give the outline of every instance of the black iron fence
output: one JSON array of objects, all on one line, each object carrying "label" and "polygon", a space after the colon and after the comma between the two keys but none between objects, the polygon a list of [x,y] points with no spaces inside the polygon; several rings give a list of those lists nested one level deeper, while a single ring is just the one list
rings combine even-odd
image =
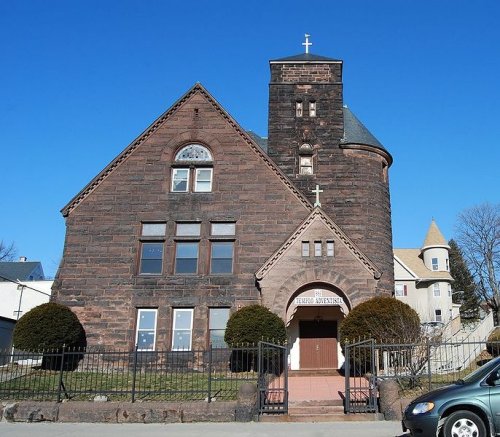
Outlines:
[{"label": "black iron fence", "polygon": [[384,379],[393,379],[397,381],[402,395],[415,397],[419,394],[454,382],[462,378],[489,360],[493,357],[500,355],[500,342],[489,342],[482,340],[446,341],[438,337],[425,339],[418,343],[407,343],[383,344],[377,343],[373,340],[367,340],[345,345],[345,374],[346,412],[352,413],[359,412],[377,412],[377,383]]},{"label": "black iron fence", "polygon": [[97,396],[105,396],[109,400],[133,401],[140,400],[180,400],[187,401],[204,400],[208,402],[215,400],[232,400],[236,398],[240,386],[247,382],[257,382],[259,378],[259,347],[246,347],[223,349],[210,347],[206,350],[176,351],[133,351],[113,350],[106,348],[88,348],[81,350],[37,351],[39,352],[0,351],[0,362],[6,363],[0,367],[0,399],[9,399],[54,400],[59,401],[63,399],[92,400]]}]

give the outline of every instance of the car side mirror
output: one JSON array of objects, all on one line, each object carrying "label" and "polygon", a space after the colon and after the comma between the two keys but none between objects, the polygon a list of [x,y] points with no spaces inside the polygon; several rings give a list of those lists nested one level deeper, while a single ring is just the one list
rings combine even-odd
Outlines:
[{"label": "car side mirror", "polygon": [[498,369],[497,369],[489,375],[486,381],[488,385],[493,386],[500,386],[500,370]]}]

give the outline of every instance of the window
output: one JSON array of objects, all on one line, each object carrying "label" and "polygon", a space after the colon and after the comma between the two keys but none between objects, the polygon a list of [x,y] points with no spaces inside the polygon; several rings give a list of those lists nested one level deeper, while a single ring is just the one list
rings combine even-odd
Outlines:
[{"label": "window", "polygon": [[309,116],[312,117],[316,117],[316,102],[314,101],[310,101],[309,104]]},{"label": "window", "polygon": [[438,262],[438,258],[432,258],[432,269],[433,271],[437,271],[439,267]]},{"label": "window", "polygon": [[433,291],[434,297],[440,297],[441,295],[440,291],[440,287],[439,283],[435,283],[434,285],[433,283]]},{"label": "window", "polygon": [[173,168],[172,171],[172,183],[171,192],[188,192],[189,174],[189,169],[185,168]]},{"label": "window", "polygon": [[310,255],[310,248],[309,241],[303,241],[302,244],[302,256],[305,257],[309,257]]},{"label": "window", "polygon": [[234,236],[235,234],[235,223],[233,222],[223,222],[221,223],[212,223],[211,226],[211,235],[216,236]]},{"label": "window", "polygon": [[303,175],[312,175],[313,173],[313,157],[311,156],[300,156],[300,174]]},{"label": "window", "polygon": [[327,247],[327,256],[329,257],[333,257],[334,255],[334,242],[332,241],[327,241],[326,245]]},{"label": "window", "polygon": [[302,117],[303,115],[303,103],[301,101],[297,101],[296,104],[295,108],[296,110],[296,117]]},{"label": "window", "polygon": [[144,237],[156,237],[165,236],[166,232],[166,223],[143,223],[142,226],[142,231],[141,235]]},{"label": "window", "polygon": [[448,258],[445,260],[446,264],[446,271],[449,271],[449,260]]},{"label": "window", "polygon": [[155,348],[156,327],[157,313],[157,309],[137,309],[136,345],[138,350],[154,350]]},{"label": "window", "polygon": [[175,273],[180,274],[196,274],[198,266],[198,254],[199,242],[177,242],[176,246],[175,269]]},{"label": "window", "polygon": [[452,297],[452,289],[451,284],[448,284],[448,297]]},{"label": "window", "polygon": [[233,269],[233,260],[234,242],[211,242],[211,263],[210,272],[213,274],[217,274],[232,273]]},{"label": "window", "polygon": [[195,185],[194,192],[211,192],[212,188],[212,168],[206,169],[196,169]]},{"label": "window", "polygon": [[193,237],[200,236],[201,227],[201,223],[177,223],[176,228],[176,236],[182,236]]},{"label": "window", "polygon": [[162,274],[163,256],[163,242],[143,242],[141,245],[141,253],[140,270],[140,274]]},{"label": "window", "polygon": [[440,309],[436,309],[435,312],[435,321],[442,322],[442,313]]},{"label": "window", "polygon": [[172,350],[191,350],[192,344],[192,335],[193,313],[193,309],[179,309],[174,309],[173,319]]},{"label": "window", "polygon": [[314,244],[314,256],[317,257],[321,257],[322,255],[322,245],[321,241],[315,241]]},{"label": "window", "polygon": [[209,308],[209,340],[211,345],[215,348],[224,348],[228,346],[224,341],[225,329],[229,318],[230,308]]},{"label": "window", "polygon": [[[213,158],[209,150],[205,147],[199,144],[191,144],[181,149],[175,156],[175,163],[176,167],[172,169],[172,175],[171,192],[211,192],[212,188],[213,171],[212,164]],[[189,171],[192,167],[193,171]]]},{"label": "window", "polygon": [[395,296],[398,297],[407,296],[407,285],[401,284],[395,284]]}]

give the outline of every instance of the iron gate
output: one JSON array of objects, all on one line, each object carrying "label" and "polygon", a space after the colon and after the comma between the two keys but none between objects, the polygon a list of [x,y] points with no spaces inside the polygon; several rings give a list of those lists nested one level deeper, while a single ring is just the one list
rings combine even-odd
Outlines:
[{"label": "iron gate", "polygon": [[378,411],[377,400],[375,356],[375,341],[372,339],[345,345],[345,413],[370,413]]},{"label": "iron gate", "polygon": [[288,378],[287,355],[287,347],[265,342],[259,342],[258,365],[258,381],[259,403],[259,414],[288,414]]}]

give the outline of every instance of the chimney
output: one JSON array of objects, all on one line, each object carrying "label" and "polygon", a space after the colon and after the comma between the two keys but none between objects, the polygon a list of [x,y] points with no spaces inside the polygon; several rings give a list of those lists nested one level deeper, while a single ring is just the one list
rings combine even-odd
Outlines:
[{"label": "chimney", "polygon": [[20,256],[19,258],[19,262],[25,262],[27,261],[27,257],[23,256]]}]

